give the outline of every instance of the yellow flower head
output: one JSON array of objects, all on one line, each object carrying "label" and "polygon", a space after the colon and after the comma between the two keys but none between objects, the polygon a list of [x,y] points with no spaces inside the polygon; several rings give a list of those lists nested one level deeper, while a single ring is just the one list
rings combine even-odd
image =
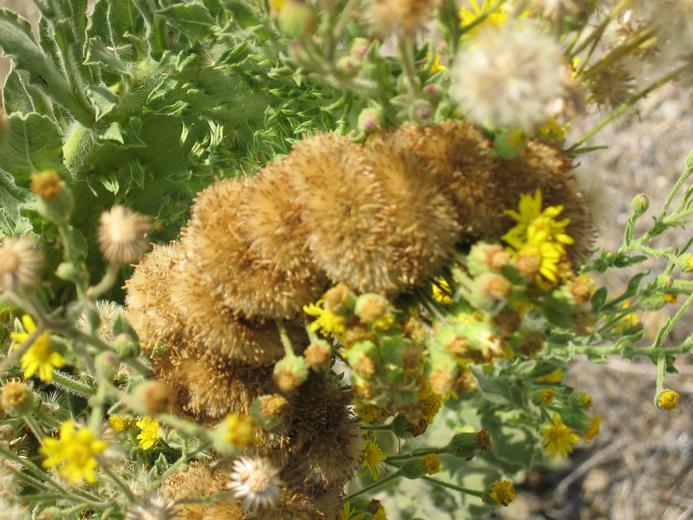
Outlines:
[{"label": "yellow flower head", "polygon": [[343,338],[346,331],[346,326],[342,317],[325,308],[323,299],[313,304],[308,304],[303,307],[304,312],[308,315],[316,318],[310,325],[311,331],[318,331],[328,337],[334,336],[338,339]]},{"label": "yellow flower head", "polygon": [[566,457],[572,452],[574,447],[579,441],[579,436],[570,428],[563,423],[560,415],[553,413],[552,424],[544,428],[543,434],[544,438],[544,449],[551,458],[556,458],[557,456]]},{"label": "yellow flower head", "polygon": [[226,418],[223,424],[225,440],[239,450],[247,448],[255,444],[255,440],[256,430],[255,423],[250,416],[242,414],[229,414]]},{"label": "yellow flower head", "polygon": [[132,425],[133,421],[132,417],[113,415],[108,418],[108,422],[110,426],[114,431],[119,432],[124,432]]},{"label": "yellow flower head", "polygon": [[513,501],[516,495],[516,492],[512,483],[510,480],[503,480],[501,481],[494,481],[491,485],[491,489],[488,496],[494,502],[499,505],[507,506]]},{"label": "yellow flower head", "polygon": [[146,451],[152,448],[158,441],[160,428],[157,420],[151,417],[146,416],[141,418],[136,422],[136,426],[139,428],[140,432],[137,436],[140,449]]},{"label": "yellow flower head", "polygon": [[387,520],[387,518],[384,507],[380,506],[377,510],[372,516],[372,520]]},{"label": "yellow flower head", "polygon": [[540,393],[538,398],[539,404],[543,406],[547,406],[552,403],[555,397],[555,390],[552,388],[544,388]]},{"label": "yellow flower head", "polygon": [[[50,382],[53,378],[53,367],[62,367],[64,364],[64,358],[60,353],[54,350],[50,337],[50,331],[46,330],[37,337],[21,357],[21,364],[24,377],[28,379],[33,375],[38,372],[38,377],[43,381]],[[20,344],[27,340],[36,329],[36,324],[29,314],[22,317],[22,323],[26,332],[15,332],[11,333],[11,337],[14,342],[14,348],[18,348]]]},{"label": "yellow flower head", "polygon": [[581,398],[581,403],[584,408],[590,408],[592,405],[593,400],[591,395],[588,393],[584,393]]},{"label": "yellow flower head", "polygon": [[459,13],[460,19],[460,26],[465,27],[471,24],[481,16],[487,15],[484,21],[469,31],[467,34],[472,35],[481,27],[492,27],[495,29],[502,27],[507,21],[509,17],[509,12],[501,6],[492,11],[493,6],[498,3],[496,0],[482,0],[480,6],[478,0],[469,0],[469,5],[462,7]]},{"label": "yellow flower head", "polygon": [[423,462],[425,470],[427,475],[433,475],[438,473],[441,471],[442,465],[440,458],[434,453],[428,453],[423,458]]},{"label": "yellow flower head", "polygon": [[601,417],[599,416],[594,416],[590,421],[584,433],[584,440],[586,444],[590,443],[592,439],[598,435],[600,431]]},{"label": "yellow flower head", "polygon": [[547,121],[537,128],[537,137],[544,142],[559,144],[564,142],[566,135],[566,126],[560,124],[556,118],[553,116]]},{"label": "yellow flower head", "polygon": [[679,395],[676,391],[669,389],[665,389],[659,394],[657,401],[659,408],[666,410],[672,410],[678,407],[679,401]]},{"label": "yellow flower head", "polygon": [[452,291],[447,281],[442,278],[438,278],[432,285],[432,295],[435,301],[444,305],[448,305],[453,303],[452,295]]},{"label": "yellow flower head", "polygon": [[375,441],[371,438],[369,438],[366,443],[364,449],[362,466],[367,469],[373,479],[379,478],[381,471],[380,465],[386,458],[384,453]]},{"label": "yellow flower head", "polygon": [[561,383],[564,373],[563,368],[559,367],[550,373],[536,378],[536,382],[553,383]]},{"label": "yellow flower head", "polygon": [[76,428],[76,424],[72,419],[63,423],[60,429],[59,438],[48,437],[44,439],[44,445],[39,449],[44,458],[43,463],[44,468],[57,468],[60,475],[75,484],[82,482],[92,483],[96,480],[94,470],[98,464],[95,456],[106,449],[107,443],[95,437],[92,431],[85,427]]}]

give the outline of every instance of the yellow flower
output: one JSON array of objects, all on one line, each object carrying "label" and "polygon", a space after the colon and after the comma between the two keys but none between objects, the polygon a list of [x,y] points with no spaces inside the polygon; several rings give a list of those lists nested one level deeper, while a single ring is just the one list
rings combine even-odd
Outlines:
[{"label": "yellow flower", "polygon": [[660,394],[657,399],[657,403],[659,407],[665,410],[672,410],[678,407],[679,401],[679,395],[676,391],[669,389],[664,389]]},{"label": "yellow flower", "polygon": [[60,429],[59,438],[48,437],[44,439],[44,445],[39,449],[44,458],[43,463],[44,468],[57,468],[60,475],[75,484],[84,481],[91,484],[96,480],[94,470],[98,464],[95,456],[106,449],[107,443],[95,437],[91,430],[85,427],[81,427],[77,429],[74,420],[68,420],[63,423]]},{"label": "yellow flower", "polygon": [[[459,13],[460,19],[460,27],[464,27],[471,24],[480,17],[488,13],[497,2],[496,0],[482,0],[481,6],[476,0],[469,0],[469,5],[462,8]],[[507,10],[501,8],[497,8],[492,12],[490,12],[484,21],[469,31],[468,35],[474,34],[482,25],[486,27],[490,26],[497,29],[503,26],[507,21],[509,14]]]},{"label": "yellow flower", "polygon": [[563,368],[558,368],[548,374],[536,378],[536,382],[553,383],[561,383],[564,373]]},{"label": "yellow flower", "polygon": [[551,143],[560,144],[564,142],[566,135],[566,126],[560,124],[556,118],[552,116],[548,121],[538,127],[537,132],[537,137],[542,141]]},{"label": "yellow flower", "polygon": [[[631,312],[622,316],[618,323],[617,327],[622,333],[630,329],[636,329],[641,327],[642,323],[637,313],[635,312]],[[630,308],[632,304],[630,300],[625,300],[621,305],[621,309],[626,309]]]},{"label": "yellow flower", "polygon": [[439,52],[436,52],[433,58],[433,62],[432,62],[430,70],[433,75],[437,72],[442,71],[447,71],[448,69],[446,66],[441,63],[441,56]]},{"label": "yellow flower", "polygon": [[448,305],[453,303],[452,295],[452,291],[447,281],[442,278],[438,278],[432,285],[432,295],[435,301],[444,305]]},{"label": "yellow flower", "polygon": [[372,520],[387,520],[387,518],[384,507],[380,506],[372,517]]},{"label": "yellow flower", "polygon": [[425,470],[427,475],[433,475],[439,473],[441,470],[442,464],[440,458],[434,453],[428,453],[423,458],[423,462]]},{"label": "yellow flower", "polygon": [[114,431],[119,432],[123,432],[127,430],[131,426],[133,421],[131,417],[113,415],[108,418],[108,422],[110,426]]},{"label": "yellow flower", "polygon": [[518,206],[518,211],[506,209],[506,213],[518,223],[501,238],[518,251],[528,242],[539,244],[549,241],[561,244],[571,244],[575,241],[564,232],[570,221],[569,217],[561,220],[555,220],[564,209],[562,205],[548,207],[542,210],[542,191],[538,188],[533,195],[521,194]]},{"label": "yellow flower", "polygon": [[[50,337],[50,331],[46,330],[39,335],[24,353],[21,358],[21,362],[24,378],[29,378],[38,371],[38,377],[43,381],[50,382],[53,378],[53,367],[62,367],[64,364],[64,359],[62,355],[53,349]],[[21,343],[27,340],[36,329],[36,325],[33,319],[28,315],[23,315],[22,320],[25,332],[15,332],[11,333],[11,338],[15,343],[13,348],[18,348]]]},{"label": "yellow flower", "polygon": [[237,449],[241,450],[254,445],[256,430],[254,421],[250,416],[242,414],[229,414],[224,421],[225,440]]},{"label": "yellow flower", "polygon": [[386,457],[384,453],[373,439],[369,438],[366,443],[364,449],[362,466],[367,469],[373,479],[378,479],[381,473],[380,463],[384,461]]},{"label": "yellow flower", "polygon": [[324,301],[320,300],[313,304],[308,304],[303,307],[303,311],[309,316],[317,318],[310,325],[311,331],[319,331],[326,336],[333,336],[341,340],[346,332],[346,327],[343,318],[329,310],[324,308]]},{"label": "yellow flower", "polygon": [[579,436],[570,428],[563,423],[560,415],[553,413],[552,424],[544,428],[543,434],[544,438],[544,449],[551,458],[555,458],[558,456],[565,457],[573,451],[573,447],[579,442]]},{"label": "yellow flower", "polygon": [[588,393],[584,393],[581,398],[581,402],[583,407],[586,408],[590,408],[592,405],[592,400],[593,402],[592,396]]},{"label": "yellow flower", "polygon": [[489,496],[492,501],[499,505],[507,506],[513,501],[516,495],[516,492],[512,483],[510,480],[504,480],[500,481],[494,481],[491,485],[491,490],[488,496]]},{"label": "yellow flower", "polygon": [[584,433],[584,440],[586,444],[590,443],[592,439],[598,435],[600,431],[601,417],[599,416],[594,416],[589,423]]},{"label": "yellow flower", "polygon": [[544,388],[539,395],[539,404],[543,406],[547,406],[552,403],[555,397],[555,390],[552,388]]},{"label": "yellow flower", "polygon": [[136,422],[136,426],[141,430],[137,437],[140,449],[145,450],[145,451],[151,449],[158,441],[160,428],[157,420],[151,417],[146,416],[141,418]]},{"label": "yellow flower", "polygon": [[534,242],[525,244],[518,252],[518,256],[533,256],[539,258],[539,273],[545,278],[551,282],[557,282],[558,278],[561,273],[560,268],[560,262],[565,250],[560,245],[550,242],[544,242]]}]

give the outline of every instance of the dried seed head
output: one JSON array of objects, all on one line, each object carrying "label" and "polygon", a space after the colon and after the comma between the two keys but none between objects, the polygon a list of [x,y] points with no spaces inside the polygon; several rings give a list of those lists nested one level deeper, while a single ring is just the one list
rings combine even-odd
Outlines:
[{"label": "dried seed head", "polygon": [[422,28],[435,10],[437,2],[433,0],[371,0],[365,16],[370,24],[374,33],[384,39],[391,35],[407,37],[413,36],[418,30]]},{"label": "dried seed head", "polygon": [[174,389],[169,385],[161,381],[153,380],[142,381],[135,389],[132,396],[131,405],[135,408],[138,413],[149,416],[157,415],[161,413],[170,412],[173,408],[175,397]]},{"label": "dried seed head", "polygon": [[122,206],[116,205],[108,211],[101,214],[98,238],[100,248],[105,258],[110,262],[116,265],[129,265],[137,262],[147,250],[149,246],[148,236],[150,225],[148,218]]},{"label": "dried seed head", "polygon": [[279,471],[267,459],[241,457],[234,462],[233,470],[230,476],[231,480],[228,486],[236,498],[240,498],[246,511],[252,512],[259,508],[264,508],[272,506],[278,498],[282,484],[279,478]]},{"label": "dried seed head", "polygon": [[35,243],[33,239],[28,237],[15,238],[13,237],[5,237],[0,247],[0,289],[7,291],[11,291],[22,285],[29,286],[38,284],[40,280],[40,270],[43,264],[43,257],[41,253],[35,249]]}]

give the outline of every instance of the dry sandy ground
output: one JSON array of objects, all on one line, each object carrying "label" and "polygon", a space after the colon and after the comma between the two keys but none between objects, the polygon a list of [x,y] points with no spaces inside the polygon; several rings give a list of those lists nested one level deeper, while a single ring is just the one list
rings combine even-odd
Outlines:
[{"label": "dry sandy ground", "polygon": [[[654,388],[654,367],[650,364],[633,364],[618,360],[605,366],[595,366],[581,361],[572,368],[569,377],[576,386],[594,395],[594,409],[604,417],[603,431],[591,450],[576,453],[572,465],[560,472],[530,475],[531,492],[522,493],[518,502],[505,516],[516,519],[586,519],[611,518],[618,520],[687,520],[693,518],[693,398],[693,361],[680,360],[680,375],[669,379],[668,385],[680,391],[683,401],[677,411],[668,413],[655,409],[651,401]],[[618,247],[631,199],[636,193],[647,193],[651,199],[651,212],[659,207],[683,165],[687,154],[693,147],[693,116],[691,92],[686,92],[674,85],[663,89],[646,99],[638,112],[602,132],[593,140],[593,144],[607,144],[610,148],[581,158],[580,175],[602,179],[605,199],[612,202],[606,217],[599,244],[605,247]],[[9,6],[25,16],[32,17],[37,13],[29,0],[0,0],[0,6]],[[652,332],[666,318],[665,312],[648,315],[644,323]],[[612,275],[605,280],[611,288],[622,287],[624,275]],[[672,338],[674,344],[691,331],[685,326],[676,330]],[[6,60],[0,61],[0,79],[7,69]],[[669,245],[675,245],[683,236],[669,237]],[[590,128],[587,123],[574,131],[577,136],[582,128]],[[648,215],[640,222],[647,223]]]}]

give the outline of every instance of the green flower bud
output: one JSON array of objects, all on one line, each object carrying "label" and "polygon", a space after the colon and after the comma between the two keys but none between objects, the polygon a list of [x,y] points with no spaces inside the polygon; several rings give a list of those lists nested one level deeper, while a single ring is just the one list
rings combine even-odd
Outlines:
[{"label": "green flower bud", "polygon": [[280,426],[287,418],[290,406],[289,401],[283,396],[279,394],[271,394],[258,397],[252,404],[249,411],[250,415],[253,417],[260,428],[267,430],[273,430]]},{"label": "green flower bud", "polygon": [[358,129],[367,134],[373,133],[382,127],[383,117],[380,110],[373,108],[365,108],[360,112],[358,119]]},{"label": "green flower bud", "polygon": [[423,123],[430,122],[434,114],[433,108],[429,102],[424,100],[416,100],[411,106],[411,116],[415,121]]},{"label": "green flower bud", "polygon": [[403,477],[414,480],[422,477],[427,474],[426,469],[423,458],[417,458],[408,460],[399,467]]},{"label": "green flower bud", "polygon": [[438,99],[442,94],[442,90],[440,86],[434,83],[431,83],[424,86],[423,89],[424,93],[434,99]]},{"label": "green flower bud", "polygon": [[329,368],[332,360],[332,348],[327,342],[321,339],[317,339],[310,344],[303,353],[304,358],[308,366],[316,372],[321,372]]},{"label": "green flower bud", "polygon": [[37,208],[42,217],[51,222],[58,224],[66,223],[70,216],[74,207],[74,198],[69,188],[65,184],[56,170],[46,170],[32,175],[30,189],[37,197]]},{"label": "green flower bud", "polygon": [[121,359],[131,359],[137,357],[140,353],[139,344],[129,335],[125,333],[121,333],[114,337],[113,346],[116,352]]},{"label": "green flower bud", "polygon": [[355,315],[365,324],[370,324],[383,317],[389,311],[389,303],[387,299],[378,294],[371,293],[367,293],[358,297],[355,306]]},{"label": "green flower bud", "polygon": [[357,75],[360,67],[360,62],[355,58],[351,56],[344,56],[337,61],[337,68],[343,77],[351,78]]},{"label": "green flower bud", "polygon": [[489,448],[491,439],[486,429],[483,429],[478,432],[464,432],[456,434],[453,437],[445,448],[445,452],[455,456],[467,460],[471,460],[481,450],[485,451]]},{"label": "green flower bud", "polygon": [[68,262],[64,262],[59,264],[56,270],[57,276],[62,279],[70,282],[77,283],[81,281],[83,276],[81,272],[76,268],[74,264]]},{"label": "green flower bud", "polygon": [[366,54],[370,46],[370,42],[364,38],[355,38],[352,43],[350,50],[350,55],[354,58],[358,60],[362,60]]},{"label": "green flower bud", "polygon": [[347,356],[347,360],[353,371],[357,375],[367,380],[371,378],[375,375],[377,368],[375,357],[376,346],[371,341],[361,341],[354,344],[349,350]]},{"label": "green flower bud", "polygon": [[274,382],[282,392],[289,393],[298,389],[307,378],[309,374],[309,367],[302,356],[286,356],[275,365],[273,375]]},{"label": "green flower bud", "polygon": [[356,302],[356,297],[352,291],[344,284],[339,284],[325,292],[323,299],[327,309],[344,317],[350,317],[353,313]]},{"label": "green flower bud", "polygon": [[280,12],[278,19],[278,24],[281,31],[291,38],[300,38],[309,36],[313,33],[315,21],[314,13],[312,8],[303,2],[292,0],[288,0]]},{"label": "green flower bud", "polygon": [[631,208],[633,217],[638,218],[646,212],[649,207],[649,201],[648,197],[644,194],[637,194],[633,199],[631,204]]},{"label": "green flower bud", "polygon": [[497,156],[503,159],[513,159],[521,154],[526,144],[526,135],[519,129],[510,129],[497,134],[494,140],[494,149]]},{"label": "green flower bud", "polygon": [[477,242],[471,249],[467,257],[467,268],[472,276],[477,277],[488,272],[499,272],[505,267],[509,265],[511,260],[511,254],[498,244],[490,244],[483,242]]},{"label": "green flower bud", "polygon": [[120,364],[120,360],[114,352],[108,351],[104,351],[97,355],[94,360],[95,367],[97,374],[107,381],[111,381],[118,371]]},{"label": "green flower bud", "polygon": [[36,401],[33,392],[29,386],[24,383],[16,381],[8,381],[2,388],[0,395],[0,403],[4,411],[9,415],[13,417],[19,417],[30,414],[36,405]]},{"label": "green flower bud", "polygon": [[498,311],[502,305],[511,294],[512,286],[509,280],[500,274],[492,273],[485,273],[476,278],[472,290],[470,301],[473,305],[483,311],[490,312]]}]

